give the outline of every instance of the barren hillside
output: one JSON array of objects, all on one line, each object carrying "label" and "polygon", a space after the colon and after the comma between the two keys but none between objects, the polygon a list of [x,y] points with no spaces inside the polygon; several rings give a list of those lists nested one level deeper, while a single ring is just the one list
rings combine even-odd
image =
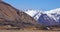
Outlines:
[{"label": "barren hillside", "polygon": [[2,1],[0,1],[0,26],[8,25],[17,27],[21,28],[34,27],[41,27],[41,25],[35,20],[31,17],[25,13],[13,7],[7,3],[6,3]]}]

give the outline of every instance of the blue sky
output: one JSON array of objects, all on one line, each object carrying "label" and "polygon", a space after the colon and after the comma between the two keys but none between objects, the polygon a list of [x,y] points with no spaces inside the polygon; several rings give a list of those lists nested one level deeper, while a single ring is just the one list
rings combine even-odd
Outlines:
[{"label": "blue sky", "polygon": [[18,9],[33,9],[46,10],[50,10],[58,8],[60,8],[60,0],[2,0],[8,3]]}]

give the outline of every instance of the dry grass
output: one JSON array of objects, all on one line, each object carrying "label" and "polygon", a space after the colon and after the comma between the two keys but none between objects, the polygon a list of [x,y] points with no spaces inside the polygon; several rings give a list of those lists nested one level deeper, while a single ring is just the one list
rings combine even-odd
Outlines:
[{"label": "dry grass", "polygon": [[26,30],[0,30],[0,32],[60,32],[60,31],[56,31],[46,30],[28,30],[24,29]]},{"label": "dry grass", "polygon": [[[52,30],[36,30],[36,28],[32,29],[34,28],[27,28],[18,30],[14,29],[15,27],[12,29],[5,30],[7,29],[4,28],[12,28],[9,26],[0,26],[0,32],[60,32],[60,28],[55,28]],[[35,30],[34,31],[34,29],[35,29]]]}]

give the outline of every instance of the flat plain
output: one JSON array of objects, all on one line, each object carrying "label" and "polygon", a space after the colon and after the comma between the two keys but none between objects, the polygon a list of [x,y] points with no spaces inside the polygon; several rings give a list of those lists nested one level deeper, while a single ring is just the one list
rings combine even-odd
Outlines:
[{"label": "flat plain", "polygon": [[28,30],[24,29],[26,30],[0,30],[0,32],[60,32],[60,31],[52,30]]}]

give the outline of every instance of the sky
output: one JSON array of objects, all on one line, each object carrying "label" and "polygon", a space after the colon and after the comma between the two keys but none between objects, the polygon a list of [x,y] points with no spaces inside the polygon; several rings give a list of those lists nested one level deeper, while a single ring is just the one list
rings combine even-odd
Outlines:
[{"label": "sky", "polygon": [[7,3],[8,3],[18,9],[26,9],[24,10],[30,9],[41,10],[48,11],[53,9],[60,8],[60,0],[2,0]]}]

